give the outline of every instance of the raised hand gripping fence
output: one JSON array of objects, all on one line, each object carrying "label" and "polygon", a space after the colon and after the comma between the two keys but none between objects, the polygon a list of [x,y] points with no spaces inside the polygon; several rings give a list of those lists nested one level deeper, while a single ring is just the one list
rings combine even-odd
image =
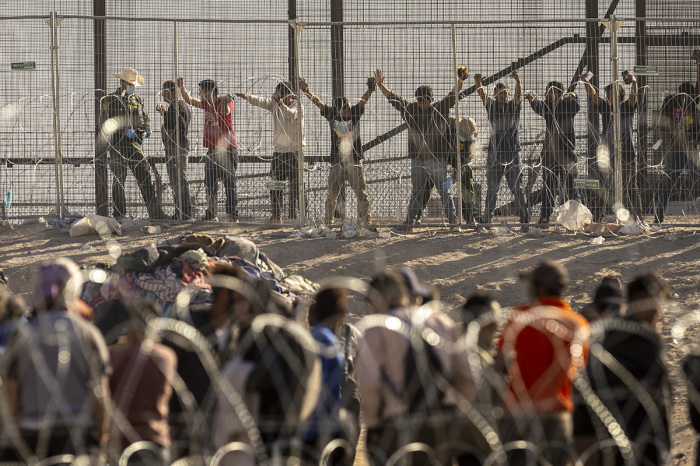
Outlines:
[{"label": "raised hand gripping fence", "polygon": [[[62,15],[2,18],[8,30],[32,31],[37,40],[27,45],[24,32],[2,39],[4,54],[20,46],[36,59],[34,69],[25,61],[3,72],[7,86],[0,96],[2,106],[1,137],[4,143],[0,180],[5,218],[82,215],[95,210],[112,215],[115,177],[110,169],[110,149],[116,142],[104,135],[104,100],[120,86],[112,75],[132,67],[146,79],[136,90],[150,119],[151,138],[139,133],[136,138],[148,162],[139,163],[139,183],[126,173],[126,216],[157,216],[160,205],[168,216],[174,213],[173,201],[182,196],[183,177],[168,176],[167,155],[160,130],[164,120],[157,110],[163,83],[181,77],[192,98],[199,99],[198,84],[208,78],[215,82],[219,97],[251,95],[261,97],[251,106],[245,97],[234,97],[230,126],[237,139],[237,154],[227,155],[225,163],[206,147],[211,131],[225,131],[210,110],[190,107],[188,165],[176,164],[175,171],[185,169],[195,218],[218,216],[255,222],[289,218],[298,223],[328,223],[328,208],[334,217],[367,217],[367,203],[373,223],[389,225],[405,221],[413,197],[418,221],[450,223],[449,203],[473,199],[472,205],[456,206],[455,216],[460,222],[548,220],[551,207],[573,197],[590,208],[595,219],[610,218],[695,223],[698,196],[696,84],[699,70],[692,52],[700,46],[697,22],[685,19],[626,18],[496,21],[416,20],[409,14],[404,22],[355,21],[355,10],[346,10],[337,22],[306,21],[302,13],[291,23],[285,20],[210,20]],[[431,85],[435,105],[459,82],[455,69],[463,65],[470,71],[451,116],[472,118],[478,131],[467,158],[450,156],[461,137],[438,120],[438,130],[449,143],[441,149],[430,148],[436,135],[417,128],[377,89],[370,93],[360,118],[333,119],[304,94],[297,79],[303,76],[311,92],[330,112],[337,97],[346,97],[350,108],[360,102],[376,69],[382,69],[386,87],[411,103],[419,85]],[[516,100],[517,81],[510,76],[516,70],[520,77],[519,121],[508,129],[490,115],[472,78],[480,73],[487,102],[506,84],[510,101]],[[555,81],[578,102],[576,113],[551,122],[528,101],[545,102],[547,85]],[[424,147],[445,163],[447,172],[437,174],[412,165],[411,147]],[[339,170],[331,145],[338,142],[341,155],[358,134],[364,150],[362,162],[344,160],[342,167],[361,166],[361,170]],[[280,107],[274,96],[279,83],[287,82],[296,98]],[[608,84],[622,84],[625,99],[609,101],[604,98]],[[602,103],[596,104],[578,76],[590,72],[591,89]],[[636,105],[631,107],[632,81],[621,74],[626,70],[637,79]],[[517,129],[520,149],[503,146],[504,130],[512,140]],[[136,54],[125,39],[150,45]],[[149,179],[155,195],[143,191],[148,207],[138,190]],[[340,190],[338,199],[327,199],[329,184]],[[436,191],[455,198],[440,203]],[[87,30],[99,32],[91,37],[80,33]],[[303,109],[303,119],[290,115]],[[216,195],[215,184],[225,184]]]}]

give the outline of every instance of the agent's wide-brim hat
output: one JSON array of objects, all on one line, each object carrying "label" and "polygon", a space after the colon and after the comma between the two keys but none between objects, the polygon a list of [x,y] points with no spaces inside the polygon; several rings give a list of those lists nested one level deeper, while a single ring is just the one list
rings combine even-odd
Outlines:
[{"label": "agent's wide-brim hat", "polygon": [[119,74],[114,74],[113,76],[120,79],[125,81],[135,86],[140,86],[144,85],[145,80],[135,69],[131,68],[122,68],[121,73]]}]

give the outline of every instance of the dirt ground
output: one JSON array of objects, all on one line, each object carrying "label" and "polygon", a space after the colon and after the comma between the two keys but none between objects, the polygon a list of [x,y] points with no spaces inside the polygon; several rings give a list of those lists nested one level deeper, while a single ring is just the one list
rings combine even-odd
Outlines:
[{"label": "dirt ground", "polygon": [[[571,274],[571,285],[566,294],[575,309],[590,301],[596,285],[604,275],[617,275],[626,283],[642,271],[656,271],[672,285],[675,302],[669,306],[663,320],[663,330],[674,387],[674,415],[672,431],[674,438],[674,464],[693,464],[696,436],[689,423],[685,405],[685,388],[677,363],[697,341],[699,333],[696,323],[679,342],[672,337],[671,328],[683,316],[698,310],[700,299],[700,233],[695,229],[670,229],[648,235],[606,238],[602,245],[591,244],[591,237],[555,229],[544,230],[541,237],[520,233],[498,236],[493,230],[452,232],[440,227],[420,229],[409,235],[392,235],[389,239],[365,238],[346,240],[291,238],[292,227],[271,227],[241,224],[193,224],[171,226],[158,235],[148,235],[138,230],[125,231],[123,236],[109,238],[126,251],[152,242],[157,243],[185,231],[243,236],[253,241],[288,273],[297,274],[318,282],[334,276],[345,276],[366,279],[383,267],[410,267],[415,269],[420,279],[436,287],[444,301],[451,307],[457,306],[474,291],[484,291],[493,294],[505,308],[522,303],[525,298],[524,287],[517,277],[517,271],[533,266],[544,256],[565,265]],[[85,265],[112,261],[107,248],[108,241],[96,235],[72,238],[58,230],[46,230],[41,223],[0,227],[0,267],[9,279],[11,289],[28,298],[37,264],[46,259],[65,256]],[[353,307],[356,318],[368,311],[362,302]]]}]

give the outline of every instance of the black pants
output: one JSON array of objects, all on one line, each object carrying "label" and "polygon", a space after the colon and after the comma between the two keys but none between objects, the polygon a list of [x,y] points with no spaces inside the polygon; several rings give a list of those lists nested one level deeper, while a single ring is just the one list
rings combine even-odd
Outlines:
[{"label": "black pants", "polygon": [[99,447],[99,441],[95,432],[84,432],[71,435],[71,432],[65,428],[55,428],[46,433],[42,440],[42,445],[39,444],[40,436],[40,432],[31,430],[21,430],[21,435],[23,440],[27,445],[30,451],[34,452],[38,458],[47,458],[63,454],[74,455],[88,454],[89,450]]},{"label": "black pants", "polygon": [[149,163],[142,151],[141,142],[133,142],[125,145],[115,146],[110,152],[110,168],[114,175],[112,187],[113,217],[125,217],[127,213],[125,192],[124,187],[129,169],[133,174],[136,180],[149,214],[152,218],[162,213],[161,208],[157,201],[155,190],[151,177]]},{"label": "black pants", "polygon": [[208,208],[212,216],[217,216],[217,199],[218,185],[219,181],[223,182],[226,198],[225,208],[227,214],[233,219],[238,219],[238,213],[237,208],[238,202],[236,182],[236,171],[238,163],[238,155],[237,148],[231,148],[226,150],[221,150],[209,149],[207,153],[207,157],[205,161],[205,174],[204,181],[208,204]]},{"label": "black pants", "polygon": [[[281,153],[275,152],[271,163],[270,174],[273,180],[280,181],[289,181],[289,218],[296,218],[297,206],[299,199],[299,190],[300,176],[298,164],[298,156],[296,152],[291,152]],[[272,213],[272,218],[278,220],[281,218],[281,214],[283,203],[283,190],[270,190]],[[308,212],[308,198],[305,190],[304,195],[306,210]]]}]

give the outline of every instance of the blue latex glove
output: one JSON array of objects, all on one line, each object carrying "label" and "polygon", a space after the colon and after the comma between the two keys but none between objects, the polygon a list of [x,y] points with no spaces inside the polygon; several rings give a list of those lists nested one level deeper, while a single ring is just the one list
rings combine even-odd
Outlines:
[{"label": "blue latex glove", "polygon": [[441,184],[442,189],[446,190],[450,188],[453,184],[453,178],[451,177],[447,177],[445,181]]},{"label": "blue latex glove", "polygon": [[151,136],[152,132],[153,131],[149,128],[147,129],[146,129],[144,137],[147,138],[149,138]]},{"label": "blue latex glove", "polygon": [[127,138],[131,139],[135,139],[137,136],[137,134],[133,129],[129,128],[126,133]]}]

